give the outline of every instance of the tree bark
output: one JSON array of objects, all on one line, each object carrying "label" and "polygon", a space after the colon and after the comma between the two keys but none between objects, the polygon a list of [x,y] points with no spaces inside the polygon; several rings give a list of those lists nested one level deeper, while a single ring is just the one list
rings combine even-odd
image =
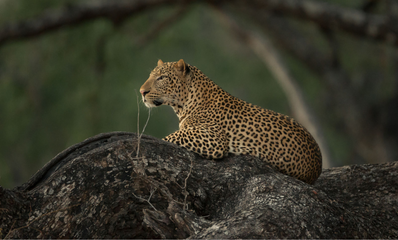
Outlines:
[{"label": "tree bark", "polygon": [[[204,160],[197,155],[175,145],[144,135],[139,140],[135,133],[115,132],[95,136],[69,148],[59,154],[39,171],[26,183],[12,190],[0,188],[0,237],[5,238],[398,238],[398,192],[398,162],[373,165],[359,165],[325,170],[313,186],[280,173],[259,159],[249,156],[238,156],[232,155],[218,161]],[[141,149],[137,157],[137,146]]]}]

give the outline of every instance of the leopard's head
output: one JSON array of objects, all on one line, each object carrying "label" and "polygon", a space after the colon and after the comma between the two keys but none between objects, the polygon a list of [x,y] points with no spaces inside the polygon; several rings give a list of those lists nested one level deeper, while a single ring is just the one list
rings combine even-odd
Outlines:
[{"label": "leopard's head", "polygon": [[142,95],[143,101],[148,108],[150,108],[162,105],[169,105],[173,107],[181,108],[184,104],[184,99],[186,98],[187,88],[187,84],[186,84],[190,74],[189,66],[182,59],[177,62],[167,62],[165,63],[161,60],[158,61],[157,66],[150,74],[150,75],[146,82],[141,86],[140,91]]}]

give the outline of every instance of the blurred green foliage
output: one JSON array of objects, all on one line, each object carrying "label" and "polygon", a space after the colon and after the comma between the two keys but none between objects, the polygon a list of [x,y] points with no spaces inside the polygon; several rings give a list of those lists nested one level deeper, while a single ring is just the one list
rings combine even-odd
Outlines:
[{"label": "blurred green foliage", "polygon": [[[227,91],[248,101],[282,112],[287,113],[288,109],[283,93],[261,62],[247,49],[234,40],[218,22],[214,15],[200,4],[188,10],[183,19],[177,22],[158,36],[144,44],[139,44],[139,40],[159,21],[173,12],[173,8],[160,9],[132,17],[120,27],[114,27],[108,20],[98,20],[71,27],[67,27],[36,38],[9,43],[0,48],[0,136],[0,186],[11,187],[26,180],[59,152],[71,145],[97,134],[112,131],[137,131],[137,98],[140,105],[140,127],[144,125],[148,112],[139,96],[139,89],[155,66],[158,59],[166,61],[176,61],[182,58],[187,62],[198,67]],[[1,8],[1,23],[18,19],[33,17],[44,9],[62,6],[66,1],[37,1],[9,1],[7,8]],[[152,114],[145,133],[160,138],[178,129],[178,120],[171,108],[167,107],[152,109]]]},{"label": "blurred green foliage", "polygon": [[[139,89],[155,66],[158,59],[165,61],[175,61],[182,59],[197,67],[229,93],[254,104],[289,115],[288,104],[282,90],[264,65],[249,49],[238,42],[221,24],[218,18],[210,8],[199,4],[188,8],[184,17],[160,33],[157,37],[140,44],[140,40],[160,21],[175,11],[172,7],[161,8],[130,17],[122,26],[115,26],[109,21],[102,19],[68,27],[34,38],[7,43],[0,48],[0,186],[12,187],[25,181],[58,153],[71,145],[97,134],[112,131],[137,131],[138,102],[140,106],[140,127],[144,125],[148,113],[139,96]],[[3,0],[0,4],[0,27],[7,22],[31,18],[49,9],[80,1],[62,0]],[[286,60],[291,68],[293,75],[297,77],[309,101],[316,112],[320,112],[324,106],[320,100],[325,89],[318,78],[312,74],[296,60],[286,56]],[[152,110],[150,120],[145,133],[160,138],[178,129],[178,120],[171,108],[164,106]],[[333,150],[333,157],[343,160],[349,155],[349,142],[342,135],[324,125],[327,138]],[[362,58],[361,54],[353,54],[348,61],[348,65],[355,64],[355,57]],[[320,117],[322,119],[334,120],[332,115]],[[312,26],[304,26],[310,32]]]}]

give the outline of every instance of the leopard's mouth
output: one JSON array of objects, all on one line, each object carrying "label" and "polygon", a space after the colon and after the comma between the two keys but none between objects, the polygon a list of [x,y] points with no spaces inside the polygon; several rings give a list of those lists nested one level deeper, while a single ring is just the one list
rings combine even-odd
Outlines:
[{"label": "leopard's mouth", "polygon": [[165,102],[164,101],[160,99],[154,100],[147,100],[144,96],[143,100],[144,104],[149,108],[156,107],[161,105]]},{"label": "leopard's mouth", "polygon": [[153,104],[156,106],[159,106],[163,104],[163,101],[161,100],[153,100]]}]

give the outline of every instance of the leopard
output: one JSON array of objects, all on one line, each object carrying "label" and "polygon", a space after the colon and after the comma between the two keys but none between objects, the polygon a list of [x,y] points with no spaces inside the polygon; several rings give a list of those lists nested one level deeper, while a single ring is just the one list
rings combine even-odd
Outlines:
[{"label": "leopard", "polygon": [[306,128],[289,116],[270,110],[262,108],[233,96],[225,91],[197,68],[187,63],[182,59],[176,62],[164,62],[159,59],[156,66],[140,89],[144,104],[149,108],[165,105],[171,106],[179,120],[179,129],[162,139],[175,144],[199,155],[203,158],[216,160],[226,157],[229,153],[237,155],[248,154],[266,162],[280,172],[312,185],[322,172],[322,157],[320,149],[316,141]]}]

